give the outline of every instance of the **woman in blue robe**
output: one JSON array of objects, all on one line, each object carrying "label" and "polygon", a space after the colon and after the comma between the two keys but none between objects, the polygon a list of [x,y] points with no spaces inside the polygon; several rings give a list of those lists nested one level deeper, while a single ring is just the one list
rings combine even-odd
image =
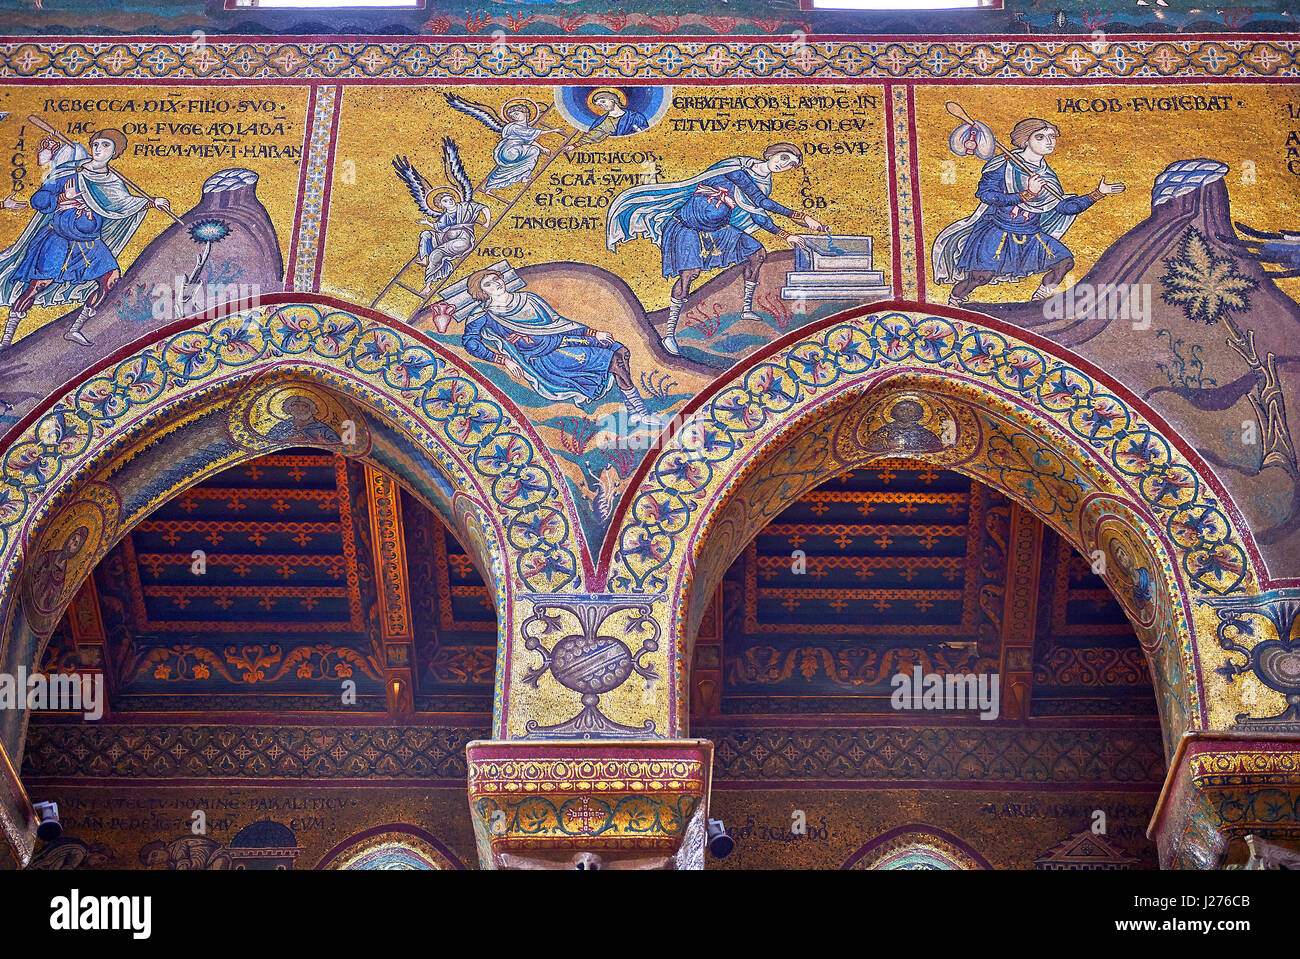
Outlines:
[{"label": "woman in blue robe", "polygon": [[1072,255],[1061,239],[1076,217],[1106,195],[1123,191],[1123,184],[1109,184],[1102,178],[1097,189],[1085,196],[1066,195],[1057,176],[1045,160],[1054,150],[1060,129],[1045,120],[1030,117],[1015,124],[1010,137],[1018,164],[1003,155],[994,156],[985,165],[975,194],[981,204],[971,216],[947,226],[936,239],[932,251],[932,264],[936,283],[954,283],[948,305],[959,306],[968,301],[975,288],[989,283],[1016,282],[1032,275],[1045,274],[1032,299],[1043,299],[1054,294],[1074,265]]},{"label": "woman in blue robe", "polygon": [[466,323],[462,339],[463,348],[472,356],[503,366],[514,378],[526,380],[538,394],[550,400],[586,403],[602,397],[616,384],[621,390],[631,419],[648,420],[652,418],[632,380],[629,349],[607,332],[593,330],[559,314],[540,296],[529,291],[508,292],[503,276],[493,270],[481,270],[468,278],[468,291],[482,306]]}]

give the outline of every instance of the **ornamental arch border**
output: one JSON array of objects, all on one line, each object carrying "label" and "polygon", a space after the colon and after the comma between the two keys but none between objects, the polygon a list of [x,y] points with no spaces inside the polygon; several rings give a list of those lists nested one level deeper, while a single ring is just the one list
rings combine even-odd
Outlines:
[{"label": "ornamental arch border", "polygon": [[[878,454],[846,459],[825,456],[803,459],[804,450],[826,445],[823,430],[838,431],[867,405],[873,406],[952,387],[936,378],[920,378],[912,371],[893,371],[818,403],[768,437],[727,480],[726,489],[703,525],[677,534],[695,547],[674,569],[677,578],[668,586],[669,607],[678,611],[676,637],[680,658],[684,661],[713,587],[733,558],[783,508],[806,491],[849,469],[887,463],[899,454]],[[1159,541],[1149,536],[1146,541],[1168,584],[1166,608],[1172,608],[1174,624],[1169,632],[1176,655],[1169,655],[1162,642],[1141,642],[1150,666],[1168,751],[1203,711],[1200,684],[1184,685],[1183,677],[1200,675],[1190,615],[1192,605],[1183,581]],[[914,452],[905,457],[963,473],[1002,492],[1086,555],[1090,551],[1085,524],[1091,503],[1108,499],[1119,509],[1137,513],[1142,524],[1152,520],[1111,491],[1091,489],[1077,498],[1075,522],[1062,522],[1062,509],[1044,510],[1011,486],[998,481],[981,457],[987,453],[982,450],[962,463],[951,463],[942,456]],[[799,482],[773,490],[763,467],[779,460],[813,467]],[[1035,450],[1059,466],[1070,463],[1068,451],[1043,443]],[[685,686],[678,689],[683,702],[677,715],[686,717]],[[1117,594],[1131,622],[1134,614]],[[689,669],[681,669],[677,678],[684,682]],[[789,477],[778,473],[774,478],[784,484]],[[755,522],[751,505],[761,513]],[[1044,472],[1044,485],[1053,478]],[[814,444],[802,443],[812,435]]]},{"label": "ornamental arch border", "polygon": [[[988,415],[1025,420],[1081,475],[1110,481],[1092,488],[1141,520],[1156,558],[1170,575],[1168,590],[1181,651],[1174,674],[1187,724],[1171,730],[1162,711],[1167,753],[1184,730],[1207,727],[1207,707],[1196,639],[1195,600],[1231,593],[1248,596],[1272,584],[1241,515],[1211,470],[1162,418],[1125,387],[1077,356],[1032,334],[977,314],[898,301],[850,310],[795,332],[742,363],[684,409],[681,426],[646,458],[618,511],[603,545],[598,570],[611,592],[663,594],[673,610],[676,644],[671,661],[669,728],[680,734],[688,725],[687,655],[712,581],[699,580],[701,560],[711,545],[712,524],[743,492],[744,483],[800,430],[839,407],[872,403],[889,393],[920,388],[955,397]],[[1005,487],[1002,491],[1081,548],[1081,536]],[[853,465],[890,455],[877,453],[810,478],[799,493]],[[1205,574],[1228,561],[1239,572],[1222,578]],[[708,577],[720,576],[726,567],[710,559]],[[967,463],[952,467],[989,483]],[[1152,666],[1159,699],[1162,673]],[[901,454],[926,462],[927,454]]]},{"label": "ornamental arch border", "polygon": [[[32,633],[21,598],[34,553],[72,502],[77,502],[116,461],[204,413],[226,414],[269,376],[306,385],[335,396],[408,443],[408,451],[396,450],[403,466],[424,470],[427,490],[442,486],[442,498],[404,485],[447,518],[491,582],[498,611],[498,666],[494,708],[501,715],[509,610],[515,594],[539,588],[555,593],[579,588],[590,575],[590,558],[573,531],[579,528],[571,495],[551,454],[524,415],[481,374],[420,333],[381,314],[333,298],[307,294],[277,294],[258,307],[215,318],[192,318],[149,334],[66,383],[9,430],[0,443],[0,668],[12,672],[21,662],[30,668],[49,636]],[[87,571],[147,513],[214,472],[282,448],[318,446],[395,471],[371,446],[267,441],[255,449],[233,448],[217,465],[169,480],[116,524],[89,561],[76,564]],[[0,752],[15,764],[20,761],[25,721],[4,724]],[[52,619],[56,623],[76,589],[66,589]],[[549,533],[538,534],[544,516]]]}]

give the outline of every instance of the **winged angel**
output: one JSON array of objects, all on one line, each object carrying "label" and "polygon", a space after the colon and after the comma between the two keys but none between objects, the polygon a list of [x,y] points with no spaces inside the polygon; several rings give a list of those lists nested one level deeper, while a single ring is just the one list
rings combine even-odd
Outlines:
[{"label": "winged angel", "polygon": [[550,133],[564,134],[562,129],[537,126],[542,114],[541,105],[527,98],[514,98],[505,102],[500,118],[490,106],[465,99],[448,93],[446,98],[450,106],[476,119],[502,138],[493,151],[495,167],[480,186],[481,192],[501,201],[494,191],[531,180],[540,156],[553,153],[536,141]]},{"label": "winged angel", "polygon": [[462,165],[456,144],[450,137],[443,137],[443,165],[447,180],[456,186],[434,190],[404,155],[392,160],[397,174],[404,182],[423,218],[418,222],[429,227],[420,233],[416,260],[425,266],[425,285],[420,294],[425,298],[431,296],[438,286],[454,272],[458,261],[474,247],[476,240],[476,228],[481,220],[486,231],[491,226],[491,213],[486,205],[474,201],[473,187]]}]

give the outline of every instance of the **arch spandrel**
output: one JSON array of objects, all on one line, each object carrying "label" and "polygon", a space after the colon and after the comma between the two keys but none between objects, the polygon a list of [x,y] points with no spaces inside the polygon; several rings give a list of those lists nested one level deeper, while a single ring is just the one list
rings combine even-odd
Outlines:
[{"label": "arch spandrel", "polygon": [[[32,664],[82,579],[118,540],[158,505],[220,470],[288,446],[316,447],[363,459],[390,472],[445,518],[474,554],[504,625],[515,593],[540,589],[560,594],[582,584],[586,558],[566,485],[556,481],[551,455],[522,416],[477,375],[405,329],[332,303],[297,300],[197,324],[163,336],[72,384],[12,432],[0,457],[0,616],[5,625],[0,658],[6,669]],[[5,746],[18,757],[22,730],[6,728]]]},{"label": "arch spandrel", "polygon": [[[1220,646],[1210,626],[1212,603],[1256,594],[1269,582],[1234,508],[1215,480],[1134,396],[1067,354],[961,318],[890,311],[836,320],[742,369],[718,387],[653,458],[612,535],[611,591],[665,593],[677,612],[675,667],[682,663],[711,587],[737,552],[787,501],[838,472],[891,454],[889,448],[873,448],[863,437],[915,436],[894,453],[967,473],[1004,491],[1087,554],[1115,543],[1131,569],[1140,543],[1149,581],[1164,585],[1160,614],[1135,605],[1132,587],[1120,571],[1107,576],[1154,662],[1168,750],[1188,729],[1229,728],[1246,703],[1270,692],[1259,684],[1250,694],[1202,665]],[[949,411],[952,436],[907,412],[903,423],[882,420],[883,404],[928,399]],[[918,427],[938,442],[916,442]],[[681,724],[686,702],[680,698],[674,715]],[[681,670],[676,670],[675,689],[685,689]]]}]

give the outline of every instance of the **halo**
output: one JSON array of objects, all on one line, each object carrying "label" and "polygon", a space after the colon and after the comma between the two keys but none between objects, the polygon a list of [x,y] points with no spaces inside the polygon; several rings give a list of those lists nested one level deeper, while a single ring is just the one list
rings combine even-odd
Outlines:
[{"label": "halo", "polygon": [[615,96],[618,101],[621,108],[626,109],[628,105],[628,101],[626,96],[621,90],[611,87],[600,87],[594,89],[588,96],[586,100],[586,104],[591,111],[596,114],[600,113],[594,102],[598,95],[607,93]]},{"label": "halo", "polygon": [[530,114],[529,124],[536,122],[539,116],[540,105],[528,98],[513,98],[506,101],[502,108],[501,114],[503,119],[509,122],[508,113],[514,105],[525,105],[529,108]]},{"label": "halo", "polygon": [[439,187],[430,189],[425,198],[426,205],[432,208],[434,205],[434,199],[441,194],[447,194],[451,195],[456,203],[464,202],[460,192],[458,188],[447,186],[445,187]]},{"label": "halo", "polygon": [[330,402],[316,390],[306,387],[300,383],[293,383],[271,390],[266,402],[266,412],[275,422],[292,418],[285,408],[285,404],[290,400],[299,397],[307,398],[316,406],[318,418],[325,422],[331,410]]},{"label": "halo", "polygon": [[86,499],[74,503],[57,517],[33,554],[36,558],[47,552],[60,552],[77,529],[85,530],[85,538],[78,552],[67,558],[65,584],[53,598],[53,606],[46,609],[38,599],[38,587],[42,586],[29,578],[25,585],[27,608],[34,614],[33,621],[39,628],[44,628],[45,622],[65,600],[71,598],[92,566],[91,561],[96,555],[110,521],[101,504]]}]

